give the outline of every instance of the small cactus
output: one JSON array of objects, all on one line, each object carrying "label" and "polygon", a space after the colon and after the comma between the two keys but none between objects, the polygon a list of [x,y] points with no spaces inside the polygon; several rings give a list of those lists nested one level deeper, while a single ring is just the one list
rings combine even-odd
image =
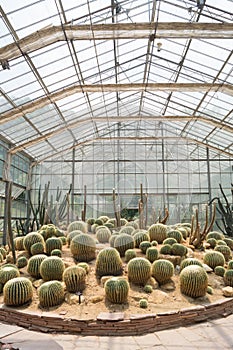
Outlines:
[{"label": "small cactus", "polygon": [[224,240],[226,242],[227,246],[229,246],[230,249],[233,250],[233,239],[231,238],[225,237]]},{"label": "small cactus", "polygon": [[111,236],[111,232],[107,227],[103,226],[102,225],[100,229],[99,227],[97,231],[96,229],[96,236],[97,240],[101,243],[105,243],[109,242],[109,240]]},{"label": "small cactus", "polygon": [[85,289],[86,277],[86,273],[85,269],[79,266],[78,267],[77,265],[68,267],[64,270],[63,277],[64,278],[62,278],[66,286],[66,289],[70,292],[75,292],[82,291]]},{"label": "small cactus", "polygon": [[22,256],[18,258],[17,261],[17,266],[20,270],[20,268],[25,268],[23,267],[27,266],[28,262],[28,259],[24,256]]},{"label": "small cactus", "polygon": [[9,306],[19,306],[31,301],[31,300],[33,296],[33,288],[32,283],[28,278],[22,277],[17,277],[8,281],[4,286],[3,291],[4,303]]},{"label": "small cactus", "polygon": [[114,248],[116,248],[120,254],[120,256],[124,256],[125,255],[125,251],[129,249],[133,249],[135,245],[133,237],[127,234],[123,233],[123,234],[118,235],[114,242]]},{"label": "small cactus", "polygon": [[108,248],[102,249],[99,253],[96,260],[96,275],[101,277],[105,275],[115,275],[113,276],[121,275],[123,272],[123,264],[119,253],[115,248],[109,247]]},{"label": "small cactus", "polygon": [[229,260],[231,261],[228,261],[227,269],[233,269],[233,260]]},{"label": "small cactus", "polygon": [[226,270],[223,266],[216,266],[214,269],[215,274],[218,276],[219,276],[223,277]]},{"label": "small cactus", "polygon": [[66,241],[67,241],[67,244],[69,248],[71,243],[71,242],[74,237],[83,233],[82,231],[78,230],[73,230],[75,231],[70,231],[72,232],[68,233]]},{"label": "small cactus", "polygon": [[134,235],[135,245],[136,248],[139,248],[141,242],[146,241],[150,242],[148,241],[150,241],[149,233],[148,235],[147,231],[142,230],[138,232]]},{"label": "small cactus", "polygon": [[150,247],[151,247],[151,243],[147,241],[142,241],[139,246],[139,248],[143,254],[146,254],[147,249]]},{"label": "small cactus", "polygon": [[20,273],[17,267],[13,265],[3,265],[0,269],[0,283],[4,285],[6,282],[12,279],[20,276]]},{"label": "small cactus", "polygon": [[43,260],[44,260],[48,257],[47,256],[43,254],[38,254],[40,255],[35,255],[29,258],[27,267],[27,271],[32,277],[37,278],[41,278],[40,271],[40,266]]},{"label": "small cactus", "polygon": [[61,258],[60,258],[56,256],[50,256],[43,260],[40,265],[40,274],[42,278],[44,281],[57,280],[62,280],[62,277],[65,267],[64,263]]},{"label": "small cactus", "polygon": [[147,259],[143,258],[134,258],[128,262],[128,277],[129,281],[135,284],[144,285],[145,285],[148,280],[151,276],[151,264]]},{"label": "small cactus", "polygon": [[152,225],[151,225],[148,230],[149,236],[151,241],[155,240],[160,244],[166,239],[167,235],[167,226],[161,223],[157,223]]},{"label": "small cactus", "polygon": [[171,238],[166,238],[163,242],[164,245],[168,244],[172,246],[173,244],[178,243],[176,239],[173,237],[169,237]]},{"label": "small cactus", "polygon": [[78,261],[88,262],[96,258],[96,245],[95,241],[92,237],[87,234],[81,234],[74,237],[71,242],[70,249],[72,254],[74,258]]},{"label": "small cactus", "polygon": [[233,269],[227,269],[224,274],[223,279],[226,286],[228,286],[233,287]]},{"label": "small cactus", "polygon": [[14,242],[15,248],[16,250],[20,251],[24,250],[24,246],[23,242],[24,238],[22,235],[22,237],[18,237],[14,238]]},{"label": "small cactus", "polygon": [[125,226],[121,228],[119,232],[121,235],[121,233],[125,233],[129,235],[132,235],[135,230],[132,226]]},{"label": "small cactus", "polygon": [[202,267],[202,263],[196,258],[187,258],[185,259],[181,262],[180,269],[181,272],[185,267],[192,265],[197,265],[201,267]]},{"label": "small cactus", "polygon": [[224,235],[221,233],[217,231],[212,231],[208,233],[206,237],[206,240],[210,239],[208,238],[213,238],[217,240],[215,241],[219,240],[223,240],[224,239]]},{"label": "small cactus", "polygon": [[203,262],[213,269],[217,266],[224,266],[225,262],[225,260],[224,256],[221,252],[215,251],[209,251],[204,255],[203,260]]},{"label": "small cactus", "polygon": [[171,230],[167,232],[167,238],[175,238],[178,243],[181,243],[183,241],[183,237],[182,233],[178,230]]},{"label": "small cactus", "polygon": [[116,238],[117,238],[118,235],[117,234],[113,234],[109,239],[109,241],[110,247],[114,247],[114,243]]},{"label": "small cactus", "polygon": [[148,307],[148,301],[145,299],[140,299],[139,302],[139,306],[140,308],[144,308],[144,309]]},{"label": "small cactus", "polygon": [[51,237],[46,240],[45,247],[47,255],[51,255],[52,250],[57,249],[62,250],[62,240],[61,242],[60,238],[56,237]]},{"label": "small cactus", "polygon": [[148,293],[152,293],[153,291],[153,287],[151,285],[147,284],[148,285],[145,285],[143,289],[144,291],[144,292]]},{"label": "small cactus", "polygon": [[89,265],[85,262],[81,262],[76,265],[79,267],[81,267],[85,269],[86,274],[88,274],[90,270],[90,269]]},{"label": "small cactus", "polygon": [[172,253],[172,246],[170,244],[166,244],[160,248],[160,254],[167,255],[171,255]]},{"label": "small cactus", "polygon": [[111,302],[117,304],[122,304],[127,302],[129,290],[129,284],[127,280],[123,278],[118,277],[114,277],[108,280],[107,280],[104,286],[106,298]]},{"label": "small cactus", "polygon": [[149,247],[146,251],[146,258],[152,263],[156,260],[158,259],[159,253],[157,248],[155,247]]},{"label": "small cactus", "polygon": [[61,258],[62,256],[62,251],[59,249],[54,249],[52,250],[50,255],[53,256],[57,256]]},{"label": "small cactus", "polygon": [[7,254],[7,252],[5,248],[4,247],[0,247],[0,252],[2,255],[4,260],[6,258]]},{"label": "small cactus", "polygon": [[48,281],[42,284],[38,289],[38,295],[41,308],[42,307],[51,307],[60,305],[64,300],[64,288],[61,282],[54,280],[50,281]]},{"label": "small cactus", "polygon": [[44,254],[45,250],[45,246],[44,243],[40,242],[36,242],[38,243],[35,243],[31,246],[30,251],[31,255]]},{"label": "small cactus", "polygon": [[79,230],[83,232],[83,233],[87,233],[87,224],[85,222],[81,221],[75,221],[70,223],[67,229],[68,233],[69,233],[75,230]]},{"label": "small cactus", "polygon": [[34,232],[29,232],[24,238],[23,242],[24,248],[27,252],[31,253],[31,246],[36,243],[39,242],[44,243],[44,239],[42,235],[40,233]]},{"label": "small cactus", "polygon": [[208,286],[208,277],[206,272],[203,267],[201,267],[197,265],[191,265],[186,267],[181,271],[180,276],[180,287],[181,293],[182,293],[190,297],[195,298],[205,296]]},{"label": "small cactus", "polygon": [[164,284],[170,281],[170,280],[174,273],[174,265],[169,261],[164,259],[161,259],[154,261],[152,265],[152,275],[160,285]]},{"label": "small cactus", "polygon": [[187,252],[187,247],[186,247],[183,245],[179,243],[176,243],[172,245],[172,255],[175,255],[183,257],[186,256]]},{"label": "small cactus", "polygon": [[226,261],[228,261],[231,257],[231,249],[226,245],[227,246],[223,245],[218,245],[213,249],[216,251],[222,253]]},{"label": "small cactus", "polygon": [[125,253],[125,261],[128,262],[132,259],[136,257],[137,255],[135,250],[133,249],[128,249]]},{"label": "small cactus", "polygon": [[212,237],[212,238],[207,239],[206,241],[210,246],[210,248],[215,248],[215,247],[217,244],[217,240],[216,239]]}]

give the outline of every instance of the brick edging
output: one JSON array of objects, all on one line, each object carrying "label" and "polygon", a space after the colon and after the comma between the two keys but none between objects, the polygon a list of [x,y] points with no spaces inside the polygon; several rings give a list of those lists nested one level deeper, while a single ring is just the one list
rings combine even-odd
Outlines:
[{"label": "brick edging", "polygon": [[166,329],[190,325],[199,322],[217,318],[225,317],[233,313],[233,298],[228,298],[209,304],[185,308],[175,311],[163,312],[155,314],[133,314],[127,318],[124,317],[124,313],[102,313],[95,319],[84,320],[72,318],[67,318],[63,316],[46,313],[42,314],[34,313],[23,310],[17,310],[0,303],[0,321],[5,323],[17,325],[35,331],[51,333],[64,333],[84,335],[127,336],[140,335]]}]

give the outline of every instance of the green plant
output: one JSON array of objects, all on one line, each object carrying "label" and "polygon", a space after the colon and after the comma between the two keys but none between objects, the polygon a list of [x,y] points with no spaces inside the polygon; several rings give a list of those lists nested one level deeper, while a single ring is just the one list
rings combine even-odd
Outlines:
[{"label": "green plant", "polygon": [[40,255],[35,255],[29,258],[27,267],[27,271],[32,277],[37,278],[41,278],[40,271],[40,266],[43,260],[44,260],[48,257],[47,256],[43,254],[38,254]]},{"label": "green plant", "polygon": [[0,247],[0,252],[3,256],[3,259],[5,259],[7,254],[7,252],[5,248],[4,247]]},{"label": "green plant", "polygon": [[231,238],[225,237],[224,240],[226,242],[227,246],[229,246],[230,249],[233,250],[233,239]]},{"label": "green plant", "polygon": [[87,275],[89,273],[90,269],[89,265],[85,262],[81,262],[76,265],[79,267],[81,267],[85,269]]},{"label": "green plant", "polygon": [[171,255],[172,253],[172,246],[168,244],[166,244],[160,248],[160,254],[167,255]]},{"label": "green plant", "polygon": [[180,271],[181,271],[186,267],[192,265],[197,265],[201,267],[202,267],[202,263],[196,258],[187,258],[183,260],[180,265]]},{"label": "green plant", "polygon": [[167,226],[161,223],[158,223],[151,225],[148,230],[148,231],[150,238],[151,241],[155,240],[160,244],[166,239],[167,235]]},{"label": "green plant", "polygon": [[228,268],[229,269],[233,269],[233,260],[232,260],[228,261],[227,269]]},{"label": "green plant", "polygon": [[22,236],[20,237],[18,237],[14,238],[14,242],[15,248],[16,250],[20,251],[24,250],[24,243],[23,245],[24,237]]},{"label": "green plant", "polygon": [[208,277],[206,272],[203,267],[201,267],[197,265],[191,265],[186,267],[181,271],[180,276],[180,287],[181,293],[182,293],[190,297],[195,298],[205,296],[208,286]]},{"label": "green plant", "polygon": [[151,247],[151,243],[147,241],[142,241],[139,246],[139,248],[143,254],[146,254],[147,249],[150,247]]},{"label": "green plant", "polygon": [[131,226],[125,226],[121,228],[119,233],[122,234],[120,233],[125,233],[129,235],[133,235],[131,234],[136,230]]},{"label": "green plant", "polygon": [[122,304],[127,302],[129,290],[129,284],[127,280],[123,278],[118,277],[114,277],[108,280],[107,280],[104,286],[106,298],[111,302],[117,304]]},{"label": "green plant", "polygon": [[36,243],[39,242],[44,244],[44,239],[41,234],[40,234],[36,232],[29,232],[24,238],[23,242],[24,248],[27,252],[31,253],[31,246]]},{"label": "green plant", "polygon": [[9,266],[5,265],[6,266],[2,265],[0,269],[0,283],[4,285],[6,282],[12,279],[20,276],[20,273],[17,267],[12,265],[13,266],[7,265]]},{"label": "green plant", "polygon": [[52,251],[52,250],[57,249],[62,250],[62,246],[63,246],[61,241],[60,238],[56,237],[50,237],[52,238],[48,238],[45,243],[45,247],[47,255],[50,255]]},{"label": "green plant", "polygon": [[22,256],[18,258],[17,261],[17,266],[19,269],[24,267],[27,266],[28,262],[28,259],[26,257]]},{"label": "green plant", "polygon": [[167,232],[167,238],[172,238],[176,239],[177,242],[180,243],[183,241],[183,237],[182,233],[178,230],[171,230]]},{"label": "green plant", "polygon": [[62,278],[66,286],[66,289],[70,292],[75,292],[82,291],[85,289],[86,277],[86,273],[85,269],[79,266],[75,265],[76,266],[71,266],[66,268],[63,273],[63,278]]},{"label": "green plant", "polygon": [[96,218],[95,223],[97,226],[102,226],[104,224],[103,220],[99,219],[97,219]]},{"label": "green plant", "polygon": [[163,242],[164,245],[169,244],[171,246],[176,243],[178,243],[176,239],[173,237],[169,237],[171,238],[166,238]]},{"label": "green plant", "polygon": [[227,269],[224,274],[223,279],[226,286],[230,286],[233,287],[233,269]]},{"label": "green plant", "polygon": [[226,245],[227,246],[221,245],[217,245],[214,249],[214,250],[219,252],[223,254],[226,261],[228,261],[231,257],[231,249]]},{"label": "green plant", "polygon": [[124,233],[117,236],[114,242],[114,248],[116,248],[120,254],[120,256],[124,256],[125,255],[125,251],[129,249],[133,249],[135,245],[133,237],[127,234],[124,234]]},{"label": "green plant", "polygon": [[0,252],[0,263],[2,263],[4,259],[2,254]]},{"label": "green plant", "polygon": [[219,276],[223,277],[226,270],[225,269],[223,266],[216,266],[214,269],[215,274]]},{"label": "green plant", "polygon": [[144,285],[145,285],[148,280],[151,276],[151,264],[147,259],[138,257],[131,259],[128,264],[128,277],[129,281],[135,284]]},{"label": "green plant", "polygon": [[213,295],[213,288],[209,286],[207,288],[207,293]]},{"label": "green plant", "polygon": [[117,234],[113,234],[109,239],[109,241],[110,247],[114,247],[114,243],[116,238],[117,238],[118,235]]},{"label": "green plant", "polygon": [[218,240],[217,243],[217,245],[222,245],[227,246],[227,243],[223,240]]},{"label": "green plant", "polygon": [[109,217],[105,215],[103,215],[97,218],[102,221],[104,223],[106,223],[109,219]]},{"label": "green plant", "polygon": [[64,263],[61,258],[60,258],[56,256],[50,256],[43,260],[40,265],[40,274],[41,276],[44,281],[57,280],[62,280],[62,277],[65,267]]},{"label": "green plant", "polygon": [[135,250],[133,249],[128,249],[125,253],[125,261],[128,262],[132,259],[136,257],[136,255],[137,255]]},{"label": "green plant", "polygon": [[212,231],[208,233],[206,237],[206,240],[210,239],[208,238],[212,238],[216,239],[217,240],[215,241],[224,239],[224,235],[221,233],[217,231]]},{"label": "green plant", "polygon": [[165,284],[170,281],[170,280],[174,273],[174,268],[173,264],[169,261],[164,259],[160,259],[155,261],[154,261],[152,265],[152,275],[160,285]]},{"label": "green plant", "polygon": [[67,229],[68,233],[72,232],[73,231],[83,231],[81,232],[86,233],[87,231],[87,224],[83,221],[74,221],[70,223]]},{"label": "green plant", "polygon": [[96,236],[97,240],[101,243],[105,243],[110,241],[109,240],[111,236],[111,232],[107,227],[103,226],[100,229],[99,227],[97,231],[96,229]]},{"label": "green plant", "polygon": [[224,266],[225,262],[225,260],[224,256],[221,252],[215,251],[209,251],[204,255],[203,260],[203,262],[213,269],[217,266]]},{"label": "green plant", "polygon": [[152,263],[156,260],[158,259],[159,253],[157,248],[155,247],[149,247],[146,251],[146,258]]},{"label": "green plant", "polygon": [[147,284],[148,285],[145,285],[143,289],[144,291],[144,292],[148,293],[152,293],[153,291],[153,287],[151,285]]},{"label": "green plant", "polygon": [[140,299],[139,302],[139,307],[142,308],[147,308],[148,306],[148,301],[145,299]]},{"label": "green plant", "polygon": [[44,243],[40,242],[36,242],[38,243],[35,243],[31,246],[30,251],[31,255],[43,254],[45,251],[45,247]]},{"label": "green plant", "polygon": [[71,242],[74,237],[83,233],[82,231],[78,230],[73,230],[75,231],[70,231],[72,232],[68,233],[66,241],[67,241],[68,248],[70,246]]},{"label": "green plant", "polygon": [[81,234],[74,237],[71,242],[70,249],[73,256],[77,261],[81,261],[88,262],[96,258],[96,245],[95,241],[92,237],[87,234]]},{"label": "green plant", "polygon": [[41,308],[42,307],[51,307],[59,305],[64,301],[64,289],[62,283],[58,281],[54,280],[50,281],[48,281],[42,284],[38,289],[38,295]]},{"label": "green plant", "polygon": [[121,258],[119,253],[116,249],[111,247],[107,247],[107,248],[101,250],[98,255],[96,261],[96,267],[95,265],[96,271],[96,275],[102,277],[100,276],[109,275],[115,275],[113,276],[121,275],[123,272],[123,266]]},{"label": "green plant", "polygon": [[217,240],[216,239],[212,237],[213,238],[209,238],[205,241],[210,245],[211,248],[215,248],[215,247],[217,244]]},{"label": "green plant", "polygon": [[137,222],[135,221],[131,221],[127,222],[125,226],[132,226],[135,230],[140,228],[139,227],[139,226]]},{"label": "green plant", "polygon": [[57,256],[61,258],[62,256],[62,251],[59,249],[54,249],[52,250],[50,255],[53,256]]},{"label": "green plant", "polygon": [[148,241],[149,243],[150,239],[149,234],[148,235],[147,231],[141,230],[139,231],[133,236],[135,241],[135,247],[137,248],[139,247],[141,242]]},{"label": "green plant", "polygon": [[172,255],[175,255],[183,257],[186,256],[187,252],[187,247],[179,243],[174,243],[172,246]]},{"label": "green plant", "polygon": [[24,304],[28,302],[32,299],[33,295],[33,288],[32,283],[28,278],[22,277],[16,277],[6,282],[4,286],[3,291],[4,303],[9,306],[19,306]]}]

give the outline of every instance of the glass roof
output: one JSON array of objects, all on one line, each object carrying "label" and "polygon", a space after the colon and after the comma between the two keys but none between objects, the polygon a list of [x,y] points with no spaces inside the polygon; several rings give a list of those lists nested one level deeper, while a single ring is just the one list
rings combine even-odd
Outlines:
[{"label": "glass roof", "polygon": [[[20,0],[16,1],[0,0],[0,121],[1,135],[12,144],[11,153],[23,150],[39,162],[58,154],[66,156],[67,151],[75,147],[80,150],[86,144],[117,138],[114,126],[120,124],[125,139],[161,138],[178,137],[190,143],[189,154],[195,154],[195,146],[209,147],[214,156],[220,154],[232,157],[233,151],[233,2],[229,0],[205,0],[203,5],[199,5],[197,0],[121,0],[68,0]],[[158,123],[163,123],[166,132],[162,134],[157,127]]]}]

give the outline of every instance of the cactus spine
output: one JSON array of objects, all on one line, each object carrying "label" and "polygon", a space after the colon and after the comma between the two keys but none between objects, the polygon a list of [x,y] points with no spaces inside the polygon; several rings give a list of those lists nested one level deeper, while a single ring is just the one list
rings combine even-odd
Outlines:
[{"label": "cactus spine", "polygon": [[50,307],[60,305],[64,300],[64,289],[62,283],[58,281],[54,280],[50,281],[48,281],[42,284],[38,289],[38,294],[40,305],[43,307]]},{"label": "cactus spine", "polygon": [[190,297],[195,298],[205,296],[208,286],[208,277],[206,271],[201,267],[197,265],[191,265],[186,267],[181,271],[180,276],[180,289],[182,293]]},{"label": "cactus spine", "polygon": [[8,281],[4,286],[3,291],[4,303],[9,306],[19,306],[24,304],[28,302],[32,299],[33,295],[33,289],[32,282],[28,279],[24,277],[17,277]]},{"label": "cactus spine", "polygon": [[118,304],[126,303],[127,301],[129,290],[129,284],[127,280],[123,278],[115,277],[112,278],[108,280],[107,280],[104,286],[105,290],[105,293],[106,297],[110,302]]},{"label": "cactus spine", "polygon": [[121,275],[123,272],[123,264],[118,251],[114,248],[109,247],[100,251],[97,257],[96,264],[96,275],[101,276],[99,277],[106,275],[115,275],[113,276]]}]

